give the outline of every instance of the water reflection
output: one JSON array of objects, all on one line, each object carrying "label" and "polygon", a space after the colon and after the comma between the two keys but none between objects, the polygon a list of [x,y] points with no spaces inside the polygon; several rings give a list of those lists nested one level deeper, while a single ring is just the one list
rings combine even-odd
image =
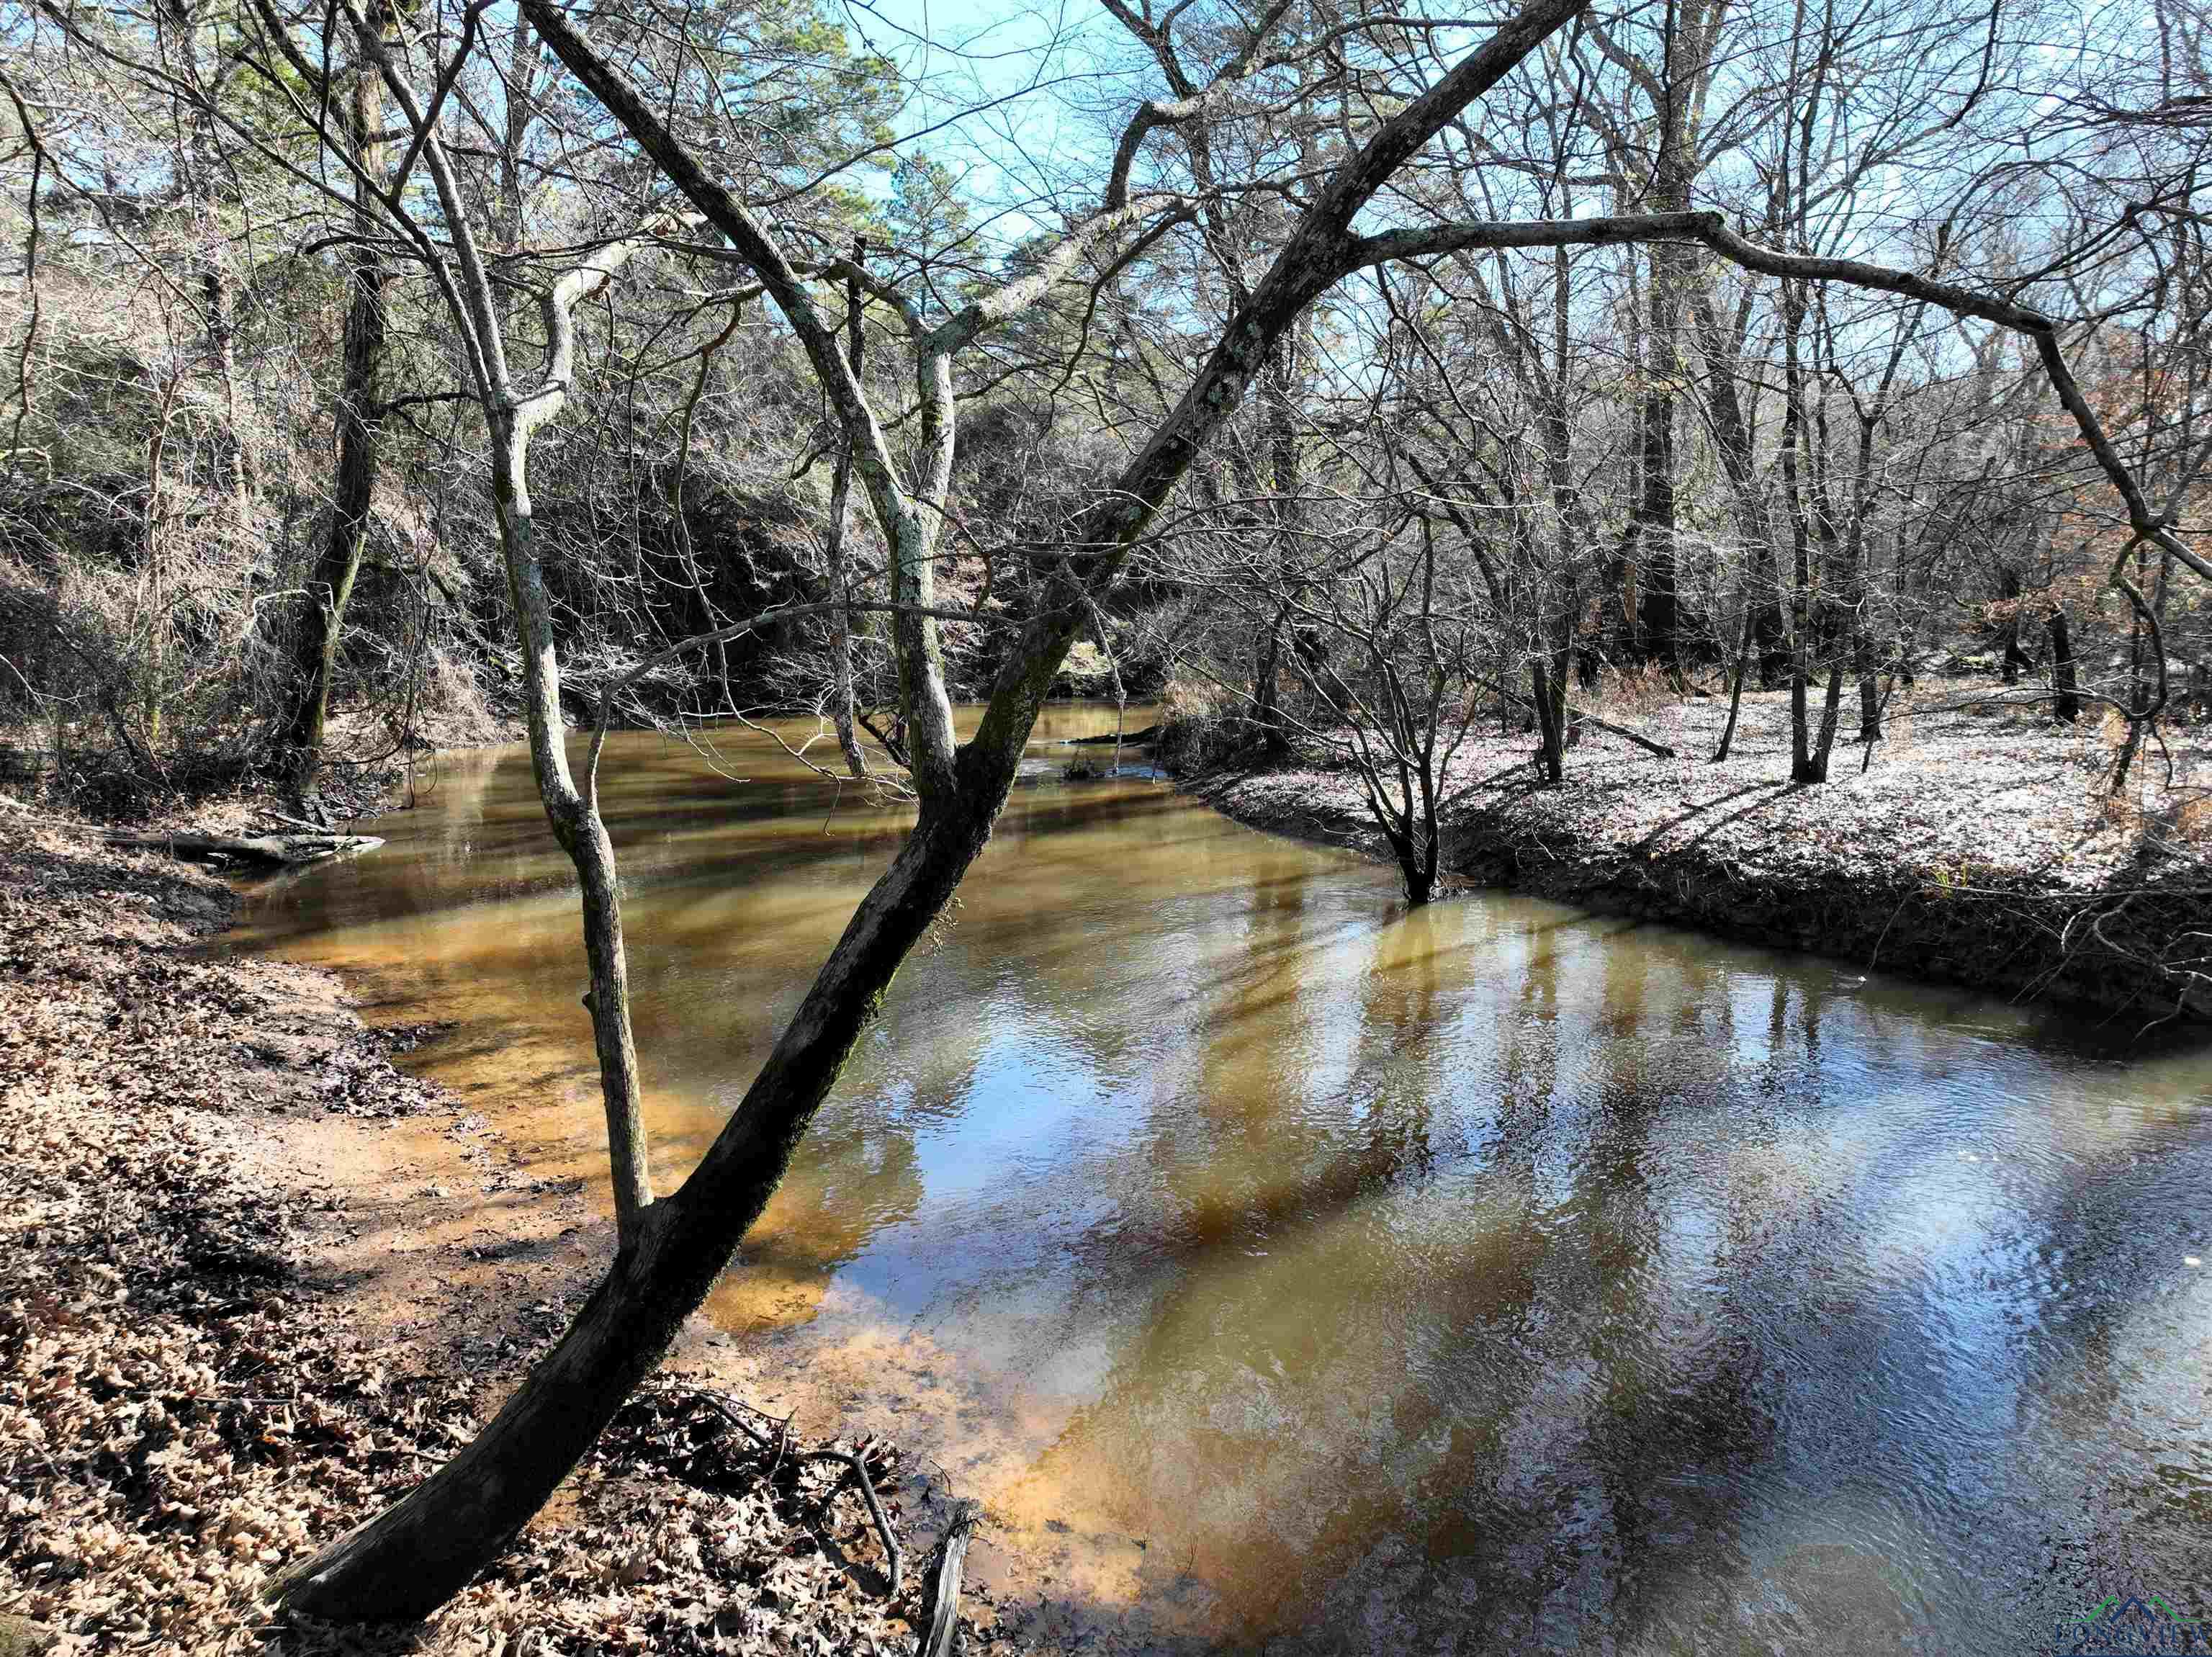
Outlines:
[{"label": "water reflection", "polygon": [[[2129,1590],[2212,1611],[2212,1454],[2203,1209],[2212,1062],[2185,1044],[2130,1054],[2065,1019],[1531,902],[1489,897],[1404,914],[1382,871],[1238,829],[1141,779],[1024,788],[938,942],[908,968],[714,1307],[750,1348],[799,1362],[848,1411],[898,1418],[1023,1537],[1064,1555],[1051,1593],[1142,1630],[1294,1650],[2033,1650],[2055,1611]],[[710,1138],[904,825],[739,737],[725,743],[733,783],[680,746],[633,736],[613,745],[607,795],[623,862],[655,1153],[666,1184]],[[246,943],[346,966],[395,1017],[455,1020],[422,1067],[477,1094],[548,1167],[596,1169],[599,1131],[572,904],[518,752],[453,764],[428,808],[391,819],[383,853],[269,892],[249,917]],[[1049,736],[1097,728],[1097,714],[1069,710]]]}]

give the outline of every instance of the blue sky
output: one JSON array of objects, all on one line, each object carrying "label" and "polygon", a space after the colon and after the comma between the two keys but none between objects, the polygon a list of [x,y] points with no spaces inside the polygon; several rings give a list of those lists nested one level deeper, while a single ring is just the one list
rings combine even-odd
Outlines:
[{"label": "blue sky", "polygon": [[1099,127],[1091,114],[1109,89],[1099,79],[1100,52],[1118,50],[1127,37],[1096,0],[842,0],[831,15],[841,16],[854,46],[878,50],[899,64],[914,93],[898,122],[905,154],[919,150],[965,174],[970,198],[1014,210],[1006,234],[1018,237],[1032,224],[1019,209],[1058,174],[1098,177]]}]

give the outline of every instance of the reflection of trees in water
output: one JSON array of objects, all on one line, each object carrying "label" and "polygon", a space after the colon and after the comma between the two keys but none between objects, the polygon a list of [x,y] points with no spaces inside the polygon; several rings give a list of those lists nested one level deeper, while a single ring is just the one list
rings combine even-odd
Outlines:
[{"label": "reflection of trees in water", "polygon": [[[1386,922],[1322,859],[1244,835],[1150,790],[1038,791],[937,953],[908,966],[880,1048],[865,1049],[720,1301],[732,1326],[811,1313],[828,1282],[888,1224],[929,1224],[916,1135],[975,1111],[979,1056],[1029,1044],[1052,1065],[1011,1090],[1095,1091],[1111,1119],[1039,1188],[987,1197],[968,1223],[1043,1248],[945,1265],[937,1306],[1103,1348],[1103,1381],[1041,1471],[1078,1493],[1107,1491],[1164,1577],[1189,1563],[1249,1618],[1397,1630],[1413,1649],[1480,1629],[1486,1647],[1652,1630],[1656,1649],[1735,1597],[1770,1533],[1865,1512],[1903,1527],[1887,1547],[1936,1569],[2014,1552],[2071,1583],[2199,1581],[2212,1468],[2176,1410],[2205,1331],[2178,1313],[2211,1154],[2191,1144],[2202,1060],[2080,1068],[2081,1037],[2038,1024],[2001,1054],[1835,972],[1529,906],[1444,905]],[[819,790],[763,787],[756,814],[686,782],[635,823],[664,856],[635,899],[651,1051],[691,1079],[737,1070],[797,952],[828,947],[844,882],[888,853],[890,813],[811,817]],[[478,980],[508,995],[445,1049],[511,1093],[557,1092],[568,1057],[589,1052],[572,944],[548,949],[537,919],[558,868],[519,758],[453,770],[418,856],[330,900],[408,920],[361,937],[422,939],[458,998]],[[1948,1255],[1911,1229],[1944,1205],[1945,1115],[2004,1140],[2008,1180],[1988,1208],[1940,1211]],[[1038,1190],[1104,1215],[1035,1211]]]},{"label": "reflection of trees in water", "polygon": [[750,1233],[710,1302],[709,1315],[725,1326],[745,1331],[766,1323],[784,1326],[811,1319],[836,1273],[859,1256],[881,1229],[914,1220],[921,1207],[924,1188],[911,1113],[872,1100],[861,1108],[825,1109],[810,1130],[804,1164],[794,1167]]},{"label": "reflection of trees in water", "polygon": [[[1520,1622],[1525,1638],[1553,1603],[1610,1616],[1680,1528],[1724,1530],[1721,1490],[1763,1452],[1757,1348],[1744,1333],[1672,1350],[1660,1334],[1680,1316],[1644,1167],[1666,1101],[1606,1064],[1557,1112],[1530,1108],[1530,1099],[1559,1098],[1559,1040],[1534,1044],[1500,1068],[1511,1131],[1479,1168],[1463,1161],[1447,1029],[1462,973],[1443,965],[1461,940],[1452,918],[1431,909],[1377,930],[1362,969],[1270,1008],[1262,1042],[1211,1043],[1193,1090],[1149,1125],[1147,1161],[1158,1185],[1145,1211],[1077,1243],[1074,1269],[1089,1301],[1133,1308],[1098,1401],[1080,1413],[1042,1471],[1072,1487],[1131,1491],[1115,1523],[1149,1537],[1164,1574],[1188,1567],[1261,1628],[1304,1621],[1461,1632],[1478,1604],[1486,1633]],[[1296,1068],[1317,1049],[1312,1026],[1347,1016],[1358,1025],[1346,1098],[1329,1110]],[[1283,1056],[1273,1073],[1255,1072],[1255,1049]]]},{"label": "reflection of trees in water", "polygon": [[[1984,1246],[1984,1292],[2009,1353],[1998,1422],[1964,1487],[1984,1499],[1961,1520],[1984,1535],[2012,1532],[2016,1553],[2036,1561],[2032,1576],[2008,1580],[2008,1610],[2044,1628],[2052,1610],[2083,1609],[2109,1593],[2158,1593],[2188,1617],[2211,1615],[2212,1447],[2203,1435],[2203,1406],[2212,1380],[2205,1353],[2212,1326],[2212,1295],[2188,1257],[2212,1258],[2200,1197],[2212,1179],[2212,1151],[2189,1118],[2209,1101],[2197,1066],[2179,1066],[2166,1092],[2155,1063],[2141,1071],[2090,1073],[2072,1109],[2028,1113],[2011,1154],[2043,1173],[2043,1188],[2001,1212]],[[2100,1155],[2066,1143],[2069,1132],[2097,1137]],[[2013,1495],[2024,1486],[2034,1493],[2030,1504]]]}]

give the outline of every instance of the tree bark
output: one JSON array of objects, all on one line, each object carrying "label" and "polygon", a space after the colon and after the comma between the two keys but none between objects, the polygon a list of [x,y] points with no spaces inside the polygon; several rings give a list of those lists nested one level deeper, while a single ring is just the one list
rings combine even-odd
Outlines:
[{"label": "tree bark", "polygon": [[[867,764],[855,734],[852,615],[849,608],[840,608],[833,622],[831,709],[834,728],[849,774],[857,781],[867,777]],[[827,542],[827,559],[831,591],[842,606],[851,601],[850,557],[847,541],[853,445],[848,433],[841,442],[832,482]],[[862,370],[865,334],[858,268],[865,257],[866,241],[856,241],[854,257],[854,272],[848,280],[848,364],[857,381]]]},{"label": "tree bark", "polygon": [[1752,654],[1755,626],[1752,582],[1747,579],[1741,638],[1732,674],[1729,708],[1724,728],[1712,757],[1712,764],[1724,763],[1729,756],[1738,725],[1745,679]]},{"label": "tree bark", "polygon": [[[294,786],[307,792],[319,765],[346,611],[365,550],[381,443],[381,379],[389,325],[385,289],[389,271],[374,240],[377,226],[368,185],[356,178],[355,241],[347,253],[348,300],[340,387],[335,409],[337,453],[330,525],[307,580],[307,602],[295,633],[281,740],[290,751]],[[347,137],[362,172],[374,179],[384,175],[383,107],[375,66],[365,59],[356,65],[348,113]]]},{"label": "tree bark", "polygon": [[2045,622],[2051,648],[2053,683],[2057,694],[2054,710],[2057,719],[2070,725],[2078,720],[2081,709],[2081,699],[2079,694],[2076,662],[2071,646],[2068,619],[2063,608],[2053,602]]},{"label": "tree bark", "polygon": [[1532,653],[1529,663],[1531,686],[1540,737],[1537,770],[1541,782],[1555,787],[1563,782],[1565,740],[1561,719],[1564,706],[1553,694],[1550,667],[1541,655]]},{"label": "tree bark", "polygon": [[[630,1229],[611,1272],[551,1354],[537,1366],[487,1429],[432,1479],[280,1585],[286,1603],[314,1614],[348,1619],[422,1615],[449,1597],[499,1552],[576,1462],[704,1296],[781,1180],[793,1151],[908,952],[941,912],[986,839],[1017,773],[1022,750],[1070,644],[1091,612],[1089,587],[1064,574],[1062,593],[1033,615],[1001,665],[976,735],[954,751],[940,668],[919,615],[896,618],[921,814],[891,868],[866,898],[739,1106],[690,1179]],[[1351,219],[1433,134],[1579,11],[1583,0],[1535,0],[1339,166],[1176,405],[1075,537],[1090,585],[1109,579],[1304,308],[1346,272]],[[800,337],[856,442],[856,462],[898,541],[892,555],[903,582],[922,578],[908,561],[928,553],[915,511],[889,474],[881,429],[772,240],[665,131],[649,101],[577,33],[553,0],[522,0],[522,9],[555,52],[755,267]],[[955,317],[917,356],[923,398],[924,498],[941,498],[951,462],[950,349],[993,320],[989,298]],[[544,600],[533,559],[509,557],[520,613]],[[502,524],[527,525],[526,493],[502,503]],[[533,755],[543,779],[555,768],[533,716]],[[531,650],[534,706],[541,708],[550,677]],[[490,304],[489,283],[471,283],[471,307]],[[1017,282],[997,295],[1007,307],[1024,291]],[[587,878],[586,937],[595,935]]]},{"label": "tree bark", "polygon": [[[1301,354],[1298,330],[1294,327],[1273,353],[1262,381],[1262,397],[1274,509],[1272,528],[1275,570],[1279,580],[1291,570],[1303,521],[1302,458],[1298,442],[1297,395]],[[1267,758],[1279,760],[1291,755],[1289,728],[1281,703],[1282,630],[1288,611],[1281,607],[1261,646],[1255,686],[1255,712]]]},{"label": "tree bark", "polygon": [[1717,447],[1735,502],[1747,555],[1752,561],[1744,598],[1763,691],[1775,689],[1784,681],[1790,667],[1774,544],[1765,503],[1759,498],[1749,423],[1737,390],[1742,335],[1750,314],[1747,301],[1739,310],[1735,334],[1724,337],[1708,294],[1701,290],[1696,296],[1697,317],[1708,369],[1708,393]]},{"label": "tree bark", "polygon": [[2001,629],[2002,649],[2002,679],[2007,685],[2016,684],[2022,668],[2033,668],[2033,663],[2021,649],[2020,609],[2024,601],[2022,583],[2017,570],[2007,564],[1999,572],[2000,594],[2008,607]]},{"label": "tree bark", "polygon": [[1810,594],[1812,582],[1808,515],[1799,474],[1804,427],[1802,376],[1798,349],[1805,308],[1802,288],[1786,280],[1782,289],[1785,359],[1785,409],[1779,445],[1783,491],[1790,527],[1792,557],[1790,697],[1793,782],[1808,784],[1826,780],[1823,772],[1816,766],[1808,724],[1808,685],[1812,637]]}]

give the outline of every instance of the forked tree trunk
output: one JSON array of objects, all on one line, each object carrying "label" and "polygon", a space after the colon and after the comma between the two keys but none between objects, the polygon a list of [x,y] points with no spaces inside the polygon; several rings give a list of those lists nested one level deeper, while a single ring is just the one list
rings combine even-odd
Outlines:
[{"label": "forked tree trunk", "polygon": [[[495,1556],[580,1457],[715,1280],[781,1179],[793,1149],[909,950],[941,911],[988,837],[1065,652],[1092,612],[1087,591],[1054,592],[1003,660],[975,737],[954,748],[934,631],[918,606],[927,602],[930,526],[892,478],[882,431],[773,240],[666,131],[650,101],[581,38],[553,0],[521,0],[522,10],[558,55],[759,273],[798,332],[845,423],[893,551],[896,603],[917,605],[894,626],[921,802],[920,819],[896,860],[863,902],[741,1104],[689,1180],[630,1229],[611,1272],[564,1337],[477,1441],[397,1506],[290,1576],[278,1591],[290,1605],[345,1619],[422,1616]],[[1414,151],[1579,10],[1583,0],[1534,0],[1339,166],[1172,411],[1072,539],[1090,550],[1096,579],[1107,580],[1251,385],[1267,355],[1309,303],[1347,273],[1350,222]],[[942,506],[951,468],[951,343],[990,320],[979,308],[920,341],[927,503]],[[519,618],[544,600],[526,534],[509,544]],[[439,176],[461,254],[472,261],[458,192]],[[503,530],[527,529],[526,492],[501,502]],[[471,307],[481,314],[490,304],[489,283],[472,270]],[[520,448],[496,429],[494,439],[520,484]],[[532,723],[541,785],[556,765]],[[434,140],[423,148],[436,176],[444,158]],[[587,795],[580,827],[599,828]],[[541,710],[548,675],[532,681]],[[579,844],[603,850],[603,831]],[[586,932],[593,925],[586,874]]]},{"label": "forked tree trunk", "polygon": [[1840,649],[1832,653],[1824,702],[1820,728],[1810,775],[1799,780],[1823,783],[1828,781],[1833,746],[1838,728],[1841,692],[1845,670],[1844,655]]},{"label": "forked tree trunk", "polygon": [[[544,380],[527,394],[519,393],[509,371],[503,313],[447,151],[383,40],[355,0],[342,0],[362,54],[375,67],[414,134],[445,217],[454,257],[441,272],[487,424],[493,500],[522,660],[526,723],[534,777],[549,825],[577,871],[590,986],[583,1002],[590,1014],[600,1076],[618,1231],[628,1243],[651,1196],[641,1117],[641,1090],[630,1018],[626,959],[614,850],[597,805],[595,744],[591,771],[580,789],[568,760],[552,605],[538,550],[526,468],[532,436],[564,407],[575,371],[574,307],[611,279],[640,244],[635,238],[607,245],[568,270],[539,295],[546,344]],[[442,259],[425,237],[425,251]]]},{"label": "forked tree trunk", "polygon": [[1548,665],[1541,655],[1533,653],[1528,662],[1532,691],[1540,737],[1537,768],[1540,779],[1547,785],[1557,786],[1564,780],[1565,738],[1561,718],[1564,710],[1553,692]]},{"label": "forked tree trunk", "polygon": [[[520,0],[520,7],[565,63],[768,284],[833,397],[891,547],[897,644],[921,811],[915,829],[855,914],[746,1096],[686,1185],[630,1228],[611,1271],[552,1353],[537,1366],[485,1432],[414,1494],[289,1579],[283,1596],[302,1609],[352,1618],[420,1615],[467,1581],[529,1518],[657,1359],[687,1313],[700,1303],[780,1182],[795,1147],[909,950],[939,913],[983,845],[1066,649],[1094,610],[1089,583],[1111,580],[1303,309],[1350,272],[1404,253],[1405,242],[1353,235],[1352,222],[1422,145],[1583,9],[1583,0],[1534,0],[1340,163],[1297,218],[1267,273],[1232,314],[1182,399],[1069,538],[1070,557],[1002,659],[975,735],[956,745],[927,601],[933,517],[945,504],[951,460],[951,353],[1044,295],[1054,277],[1050,262],[976,301],[916,341],[927,476],[911,498],[898,483],[881,426],[818,320],[787,258],[769,232],[670,135],[649,100],[581,39],[555,0]],[[513,484],[498,503],[526,640],[547,611],[533,557],[512,398],[488,399],[495,442]],[[471,305],[489,308],[492,290],[465,237],[466,210],[433,138],[424,143],[457,251],[471,267]],[[557,771],[557,704],[551,723],[533,716],[532,746],[541,780]],[[1760,268],[1826,263],[1753,251],[1733,255]],[[543,713],[555,680],[545,672],[532,680],[533,709]],[[551,668],[550,630],[525,655]],[[1125,198],[1095,223],[1133,224]],[[603,829],[591,844],[612,888]],[[1873,286],[1923,281],[1889,272]],[[1840,269],[1844,280],[1869,280],[1856,265]],[[2130,496],[2139,533],[2148,514]],[[506,391],[503,365],[487,381]],[[1424,863],[1434,878],[1434,836]],[[356,0],[341,0],[359,29]],[[1717,216],[1703,235],[1723,237]]]}]

